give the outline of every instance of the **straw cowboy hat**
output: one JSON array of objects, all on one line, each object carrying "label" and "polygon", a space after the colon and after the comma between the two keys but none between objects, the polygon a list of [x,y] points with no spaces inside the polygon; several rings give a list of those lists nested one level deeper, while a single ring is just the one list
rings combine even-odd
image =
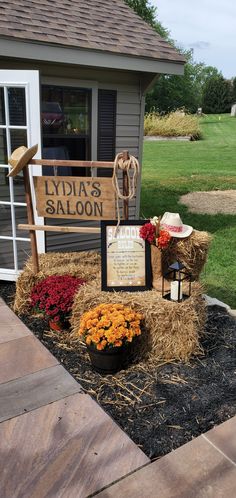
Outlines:
[{"label": "straw cowboy hat", "polygon": [[160,223],[161,228],[163,228],[169,232],[169,233],[172,237],[181,238],[185,238],[189,236],[192,232],[194,228],[188,225],[184,225],[178,213],[173,213],[165,212],[163,216]]},{"label": "straw cowboy hat", "polygon": [[10,158],[8,159],[9,163],[12,167],[12,169],[8,175],[9,177],[16,176],[24,167],[26,165],[30,162],[33,157],[37,152],[38,148],[37,144],[29,148],[22,146],[14,150]]}]

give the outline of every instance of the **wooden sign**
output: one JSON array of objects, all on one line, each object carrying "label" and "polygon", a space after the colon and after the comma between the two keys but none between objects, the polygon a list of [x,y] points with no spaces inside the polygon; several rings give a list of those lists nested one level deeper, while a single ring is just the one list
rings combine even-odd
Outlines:
[{"label": "wooden sign", "polygon": [[36,198],[36,207],[39,216],[50,218],[84,219],[89,220],[116,219],[115,202],[115,195],[111,178],[87,177],[51,176],[44,176],[42,177],[34,177],[34,181]]},{"label": "wooden sign", "polygon": [[150,250],[150,245],[139,236],[140,228],[146,221],[134,220],[121,221],[117,231],[117,223],[112,221],[101,221],[102,265],[102,290],[109,291],[113,290],[136,291],[146,290],[151,288],[151,273]]}]

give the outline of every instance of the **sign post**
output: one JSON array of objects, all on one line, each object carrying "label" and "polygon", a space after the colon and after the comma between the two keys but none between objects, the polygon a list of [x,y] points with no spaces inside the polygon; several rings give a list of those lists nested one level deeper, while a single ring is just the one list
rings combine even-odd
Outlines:
[{"label": "sign post", "polygon": [[[31,189],[29,176],[28,165],[28,163],[23,169],[23,175],[25,192],[27,209],[27,214],[28,222],[30,225],[34,225],[35,221],[34,220],[34,215],[32,201]],[[34,272],[34,273],[38,273],[39,271],[39,262],[37,246],[36,233],[33,229],[29,231],[30,235],[31,247]]]},{"label": "sign post", "polygon": [[[35,190],[36,206],[38,215],[47,218],[59,218],[85,220],[113,220],[119,219],[118,193],[111,178],[94,177],[52,176],[33,177]],[[37,151],[37,145],[28,149],[24,146],[20,147],[13,152],[9,162],[13,167],[9,175],[13,177],[23,170],[27,210],[28,224],[19,224],[18,229],[29,230],[30,234],[33,264],[34,273],[39,273],[39,262],[35,230],[83,233],[99,233],[101,228],[84,226],[79,227],[40,225],[35,225],[30,181],[28,167],[32,165],[43,165],[55,168],[65,166],[81,168],[92,168],[108,168],[113,170],[113,176],[116,180],[116,186],[118,186],[117,165],[115,170],[113,162],[87,161],[71,161],[65,160],[31,159]],[[128,169],[130,169],[132,159],[135,164],[133,182],[134,186],[137,174],[138,161],[125,151],[117,155],[119,159],[118,169],[121,169],[123,177],[123,192],[122,197],[124,201],[123,218],[128,220],[129,210],[129,200],[134,196],[134,187],[132,193],[129,192],[129,183],[126,163],[129,162]],[[114,226],[118,223],[114,220]]]}]

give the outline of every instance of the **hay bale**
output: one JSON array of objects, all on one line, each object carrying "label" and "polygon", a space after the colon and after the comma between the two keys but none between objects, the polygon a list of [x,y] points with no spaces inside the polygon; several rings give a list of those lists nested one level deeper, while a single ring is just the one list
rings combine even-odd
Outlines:
[{"label": "hay bale", "polygon": [[85,252],[55,253],[53,252],[39,255],[39,267],[40,271],[35,275],[33,272],[32,258],[29,258],[25,265],[23,270],[16,282],[16,292],[13,307],[14,311],[19,314],[26,313],[29,309],[29,299],[31,291],[34,285],[45,277],[53,275],[71,275],[83,278],[87,281],[91,281],[100,273],[101,259],[99,254],[90,250],[89,252]]},{"label": "hay bale", "polygon": [[194,279],[198,280],[204,266],[206,262],[210,244],[212,236],[206,232],[202,231],[193,230],[192,234],[188,238],[180,239],[174,238],[172,243],[168,249],[164,252],[165,262],[165,267],[177,260],[181,261],[192,274]]},{"label": "hay bale", "polygon": [[97,279],[87,285],[80,288],[75,297],[72,312],[71,323],[74,338],[78,329],[81,315],[95,306],[102,303],[121,303],[131,307],[144,314],[145,318],[144,322],[145,330],[141,346],[140,358],[144,359],[153,363],[157,363],[161,360],[167,361],[172,360],[177,360],[188,361],[190,357],[201,353],[202,349],[200,345],[199,340],[205,324],[205,302],[202,296],[203,289],[199,283],[194,283],[191,297],[181,303],[172,302],[162,299],[161,294],[155,290],[140,292],[107,292],[101,291],[100,279]]},{"label": "hay bale", "polygon": [[[188,361],[192,355],[200,354],[202,350],[199,340],[204,327],[206,317],[205,302],[202,296],[203,290],[200,284],[196,282],[193,284],[191,298],[179,303],[163,300],[160,293],[155,290],[142,292],[102,292],[100,279],[98,278],[79,290],[75,297],[71,320],[73,334],[76,334],[82,313],[101,303],[108,302],[117,302],[133,307],[145,315],[145,333],[142,337],[142,345],[140,353],[149,361],[156,362],[174,360]],[[194,230],[187,239],[174,239],[170,247],[165,253],[165,266],[170,264],[177,260],[181,261],[192,274],[194,279],[198,279],[206,261],[211,240],[211,236],[206,232]]]}]

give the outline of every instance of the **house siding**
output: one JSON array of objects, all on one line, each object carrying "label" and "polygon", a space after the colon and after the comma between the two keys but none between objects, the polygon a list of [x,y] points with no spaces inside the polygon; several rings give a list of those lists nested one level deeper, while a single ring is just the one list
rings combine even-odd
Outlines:
[{"label": "house siding", "polygon": [[[79,67],[66,67],[62,65],[29,62],[11,61],[1,58],[0,63],[1,69],[36,69],[40,71],[41,79],[42,84],[68,85],[76,87],[78,83],[86,88],[91,84],[95,84],[97,89],[116,90],[117,94],[116,123],[116,153],[126,149],[133,155],[137,157],[141,164],[142,154],[142,137],[140,137],[140,130],[142,130],[143,110],[143,101],[140,89],[142,74],[98,69],[90,69]],[[67,251],[96,249],[100,249],[100,235],[72,234],[49,232],[46,235],[46,251]],[[138,201],[135,199],[130,202],[129,215],[130,218],[135,218],[139,210]],[[78,220],[75,225],[82,226],[97,226],[96,222],[83,222]],[[58,220],[57,223],[61,225],[72,225],[76,223],[69,220]],[[52,220],[48,220],[48,224],[52,224]],[[137,199],[141,198],[137,192]],[[62,76],[66,74],[66,78]]]},{"label": "house siding", "polygon": [[[121,83],[111,84],[98,83],[98,89],[116,89],[117,93],[116,126],[116,154],[126,149],[133,155],[138,158],[141,164],[139,153],[139,137],[140,123],[141,107],[139,86],[137,79],[137,84],[125,85]],[[83,234],[57,234],[48,232],[46,238],[46,243],[47,251],[72,251],[94,249],[100,249],[100,236],[95,234],[91,235]],[[129,208],[129,218],[135,219],[136,214],[139,210],[135,199],[130,201]],[[82,223],[86,226],[98,226],[97,222]],[[76,224],[81,227],[82,222],[78,221]],[[58,222],[65,225],[65,220]],[[73,225],[72,221],[70,224]]]}]

